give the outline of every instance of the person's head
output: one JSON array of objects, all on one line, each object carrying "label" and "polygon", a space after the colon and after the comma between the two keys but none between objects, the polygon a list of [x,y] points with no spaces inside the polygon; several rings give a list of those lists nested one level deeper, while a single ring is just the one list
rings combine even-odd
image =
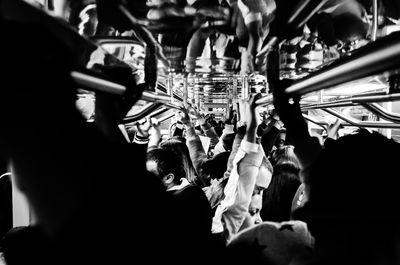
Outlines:
[{"label": "person's head", "polygon": [[276,148],[279,148],[285,145],[286,139],[286,130],[281,130],[278,135],[276,139],[274,144]]},{"label": "person's head", "polygon": [[230,152],[226,151],[225,151],[214,156],[210,159],[205,162],[202,167],[204,173],[210,176],[211,179],[220,179],[225,176],[224,175],[225,172],[227,168],[227,165],[230,154]]},{"label": "person's head", "polygon": [[262,202],[263,192],[270,186],[273,169],[271,164],[265,156],[264,157],[261,166],[260,166],[252,196],[249,207],[247,215],[241,228],[241,230],[245,228],[250,227],[254,225],[262,222],[261,215],[260,217],[260,212],[262,208]]},{"label": "person's head", "polygon": [[333,17],[333,21],[336,38],[346,43],[366,38],[368,31],[368,24],[359,17],[351,13],[343,13],[343,14]]},{"label": "person's head", "polygon": [[248,210],[248,214],[245,219],[241,229],[248,228],[246,227],[251,227],[262,222],[263,221],[260,215],[260,212],[262,208],[262,196],[259,194],[254,194],[252,197]]},{"label": "person's head", "polygon": [[275,150],[275,152],[271,155],[270,160],[273,166],[274,166],[281,163],[285,163],[289,162],[294,164],[294,166],[300,168],[300,163],[295,153],[294,152],[294,147],[290,145],[285,145]]},{"label": "person's head", "polygon": [[396,254],[393,243],[400,238],[399,219],[398,178],[400,149],[399,144],[376,133],[371,134],[365,131],[354,135],[349,135],[339,138],[336,142],[322,150],[320,154],[304,178],[308,200],[305,205],[294,212],[294,217],[306,221],[311,233],[315,238],[316,250],[332,256],[339,253],[339,259],[346,255],[350,263],[354,259],[366,258],[362,261],[358,259],[358,264],[366,262],[385,263],[381,260],[373,260]]},{"label": "person's head", "polygon": [[0,251],[3,255],[6,264],[12,265],[27,264],[32,261],[33,258],[37,257],[38,253],[34,253],[37,251],[43,246],[44,242],[44,235],[40,228],[35,226],[18,226],[12,228],[1,238],[0,245]]},{"label": "person's head", "polygon": [[300,184],[301,184],[299,175],[300,167],[296,164],[290,161],[281,161],[275,165],[272,177],[272,180],[268,188],[264,191],[263,196],[263,208],[261,214],[262,218],[267,221],[275,221],[279,222],[286,221],[290,220],[292,203],[295,194]]},{"label": "person's head", "polygon": [[158,148],[152,150],[148,152],[146,166],[147,170],[155,175],[160,179],[167,189],[180,184],[182,178],[186,178],[186,175],[182,159],[176,154],[173,150],[165,148]]},{"label": "person's head", "polygon": [[197,179],[196,173],[191,159],[190,157],[189,150],[184,140],[186,138],[180,137],[174,137],[162,142],[161,142],[159,146],[160,148],[164,148],[172,150],[176,153],[183,162],[185,171],[186,172],[186,176],[189,182],[194,183],[196,183]]},{"label": "person's head", "polygon": [[236,134],[234,133],[230,133],[232,134],[227,134],[223,135],[222,142],[222,144],[223,146],[226,151],[231,151],[232,149],[233,144]]}]

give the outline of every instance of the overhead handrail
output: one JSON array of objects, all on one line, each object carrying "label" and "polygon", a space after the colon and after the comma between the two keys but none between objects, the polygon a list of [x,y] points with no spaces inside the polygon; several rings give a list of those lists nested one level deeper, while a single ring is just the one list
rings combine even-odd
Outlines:
[{"label": "overhead handrail", "polygon": [[378,24],[378,0],[372,0],[372,4],[373,18],[372,24],[371,39],[373,41],[375,41],[377,36]]},{"label": "overhead handrail", "polygon": [[318,103],[308,104],[300,107],[303,110],[317,109],[330,108],[343,107],[347,107],[352,106],[357,104],[353,103],[351,99],[344,99],[342,100],[337,100],[330,102]]},{"label": "overhead handrail", "polygon": [[171,102],[171,98],[169,95],[165,94],[157,94],[151,91],[143,91],[141,99],[150,102],[156,102],[161,103],[170,108],[172,108],[180,110],[182,108],[172,103]]},{"label": "overhead handrail", "polygon": [[383,107],[376,103],[371,103],[373,104],[361,104],[362,106],[379,117],[392,122],[400,122],[400,115],[395,113],[386,111]]},{"label": "overhead handrail", "polygon": [[318,121],[306,114],[302,114],[304,118],[305,119],[321,127],[322,127],[326,132],[329,125],[327,122],[322,121]]},{"label": "overhead handrail", "polygon": [[359,104],[364,104],[374,102],[374,103],[379,102],[397,101],[400,100],[400,93],[388,94],[382,95],[378,95],[375,93],[371,93],[373,94],[357,95],[353,96],[343,99],[341,99],[329,102],[317,103],[309,104],[301,106],[302,110],[303,110],[326,108],[344,107],[353,106]]},{"label": "overhead handrail", "polygon": [[169,108],[163,106],[163,107],[160,108],[156,110],[148,115],[150,117],[154,117],[163,113],[169,110]]},{"label": "overhead handrail", "polygon": [[341,58],[327,66],[297,81],[292,85],[285,89],[285,92],[290,95],[300,95],[328,88],[350,81],[380,73],[400,67],[400,32],[396,32],[370,43],[363,47],[357,50],[350,56]]},{"label": "overhead handrail", "polygon": [[171,118],[175,116],[175,113],[171,113],[171,114],[166,115],[158,119],[157,119],[159,123]]},{"label": "overhead handrail", "polygon": [[359,104],[371,102],[380,102],[399,101],[400,99],[400,93],[392,93],[394,94],[378,95],[364,95],[356,96],[352,97],[352,101],[355,103],[359,103]]},{"label": "overhead handrail", "polygon": [[[93,91],[98,91],[110,93],[111,94],[122,95],[126,92],[126,87],[120,84],[106,80],[102,78],[96,77],[91,75],[76,71],[72,71],[70,75],[77,84]],[[170,108],[181,109],[180,107],[172,103],[171,104],[171,99],[169,95],[163,94],[157,94],[153,92],[149,91],[143,91],[141,99],[150,102],[156,102],[161,103]]]},{"label": "overhead handrail", "polygon": [[269,105],[273,103],[273,98],[272,94],[269,94],[255,101],[256,106],[260,106]]},{"label": "overhead handrail", "polygon": [[[147,115],[139,115],[144,111],[142,110],[134,116],[130,116],[126,117],[123,121],[123,124],[127,125],[128,124],[136,122],[136,121],[141,119],[145,117],[143,116],[150,117],[154,117],[163,113],[169,110],[169,108],[163,106]],[[162,120],[165,116],[161,118]],[[160,122],[161,122],[159,118],[158,120]],[[175,113],[171,114],[174,115],[175,115]],[[167,114],[166,116],[168,116]]]},{"label": "overhead handrail", "polygon": [[362,121],[357,121],[352,118],[347,117],[341,113],[332,109],[326,108],[327,109],[322,109],[326,112],[343,120],[352,125],[357,127],[374,128],[381,128],[394,129],[398,129],[400,128],[400,124],[384,122],[380,122]]},{"label": "overhead handrail", "polygon": [[77,84],[93,91],[97,91],[104,92],[117,95],[122,95],[126,92],[126,87],[120,84],[113,82],[97,77],[80,72],[76,71],[72,71],[70,74],[72,78]]},{"label": "overhead handrail", "polygon": [[128,117],[125,117],[122,121],[123,124],[127,124],[141,119],[147,116],[162,106],[162,104],[160,103],[154,102],[156,103],[152,103],[144,107],[137,113]]},{"label": "overhead handrail", "polygon": [[288,24],[294,24],[295,28],[299,28],[305,24],[315,13],[319,11],[322,7],[328,0],[302,0],[298,5],[291,15],[288,20]]}]

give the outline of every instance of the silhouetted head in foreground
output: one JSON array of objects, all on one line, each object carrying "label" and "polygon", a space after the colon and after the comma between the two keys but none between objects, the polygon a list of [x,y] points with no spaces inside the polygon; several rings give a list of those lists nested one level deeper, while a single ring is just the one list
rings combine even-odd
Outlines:
[{"label": "silhouetted head in foreground", "polygon": [[309,200],[304,207],[296,211],[295,218],[306,220],[312,234],[315,238],[315,244],[317,257],[323,260],[325,264],[395,264],[399,259],[398,255],[399,227],[400,213],[399,208],[398,185],[400,149],[400,145],[376,133],[362,132],[340,138],[336,142],[322,151],[304,179]]}]

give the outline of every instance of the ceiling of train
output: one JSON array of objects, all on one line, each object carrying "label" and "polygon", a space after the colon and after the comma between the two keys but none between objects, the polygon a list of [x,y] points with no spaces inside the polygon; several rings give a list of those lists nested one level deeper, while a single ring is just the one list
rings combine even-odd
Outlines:
[{"label": "ceiling of train", "polygon": [[[138,79],[143,81],[143,65],[147,54],[155,54],[159,60],[152,67],[158,71],[158,79],[163,81],[165,93],[169,76],[174,76],[176,93],[183,92],[178,88],[185,82],[194,92],[189,98],[200,94],[212,98],[213,103],[224,104],[226,98],[217,93],[229,93],[232,86],[242,87],[244,83],[243,73],[249,74],[248,79],[255,92],[267,93],[265,76],[266,66],[266,58],[273,45],[277,43],[280,58],[279,63],[280,78],[299,79],[340,59],[356,52],[359,48],[386,36],[395,31],[400,31],[400,1],[396,0],[234,0],[79,0],[72,1],[51,0],[29,0],[36,2],[62,16],[83,35],[95,40],[111,53],[140,71]],[[308,96],[307,100],[324,97],[324,102],[365,92],[378,92],[388,88],[388,78],[398,73],[394,71],[354,81],[337,88]],[[240,8],[243,4],[259,12],[263,23],[259,33],[263,40],[255,55],[256,59],[254,67],[243,71],[245,58],[241,54],[249,45],[249,33]],[[126,45],[125,53],[121,54],[117,48]],[[181,80],[182,74],[186,76],[188,80]],[[222,86],[227,83],[235,85]],[[351,86],[351,91],[345,88]]]},{"label": "ceiling of train", "polygon": [[[328,0],[316,1],[282,0],[278,1],[270,0],[235,1],[217,0],[147,0],[115,1],[99,0],[95,2],[88,0],[80,3],[76,0],[71,7],[70,22],[81,26],[82,8],[91,2],[97,4],[98,21],[96,34],[110,33],[110,26],[121,33],[143,26],[149,30],[162,47],[162,52],[169,61],[171,68],[178,71],[185,66],[187,71],[195,71],[210,62],[201,62],[197,64],[193,57],[224,58],[224,62],[215,62],[216,68],[211,70],[239,71],[240,65],[234,61],[240,59],[240,51],[248,47],[249,37],[248,29],[243,25],[244,19],[240,12],[241,2],[261,13],[262,25],[260,34],[264,39],[261,50],[268,47],[268,42],[274,37],[279,37],[281,58],[280,65],[283,77],[292,78],[299,78],[354,50],[393,31],[399,30],[400,1],[392,0],[377,1],[377,24],[375,30],[373,19],[373,0]],[[95,24],[89,20],[86,24],[86,34],[91,35],[95,33],[90,27]],[[263,63],[265,54],[261,52],[258,56],[258,61]],[[131,14],[131,20],[124,15],[122,7]],[[253,70],[264,70],[260,67]]]},{"label": "ceiling of train", "polygon": [[[266,65],[265,60],[272,42],[277,41],[280,55],[279,65],[281,78],[298,79],[335,61],[350,54],[355,50],[392,32],[400,30],[400,1],[396,0],[239,0],[76,0],[26,0],[38,3],[62,16],[83,35],[90,37],[126,37],[136,39],[139,43],[136,47],[131,47],[130,53],[138,52],[134,62],[139,68],[145,52],[140,43],[146,44],[151,53],[155,53],[159,60],[158,67],[160,76],[171,73],[208,73],[212,75],[240,73],[250,74],[256,71],[264,73]],[[257,30],[261,40],[256,52],[242,52],[250,48],[249,39],[251,28],[247,27],[250,15],[245,15],[246,9],[249,14],[255,12],[260,17],[262,24]],[[255,55],[254,65],[250,62],[246,65],[247,55]],[[109,50],[113,51],[112,45],[108,44]],[[373,18],[376,10],[376,24]]]}]

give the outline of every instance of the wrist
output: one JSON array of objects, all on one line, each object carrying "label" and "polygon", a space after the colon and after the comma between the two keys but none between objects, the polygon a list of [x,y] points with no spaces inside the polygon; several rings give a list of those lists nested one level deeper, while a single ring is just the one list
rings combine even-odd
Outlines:
[{"label": "wrist", "polygon": [[273,126],[277,128],[279,130],[281,130],[284,126],[283,122],[279,120],[275,120],[273,124]]},{"label": "wrist", "polygon": [[248,129],[248,130],[253,129],[255,130],[256,129],[258,125],[257,120],[251,120],[247,122],[246,122]]}]

